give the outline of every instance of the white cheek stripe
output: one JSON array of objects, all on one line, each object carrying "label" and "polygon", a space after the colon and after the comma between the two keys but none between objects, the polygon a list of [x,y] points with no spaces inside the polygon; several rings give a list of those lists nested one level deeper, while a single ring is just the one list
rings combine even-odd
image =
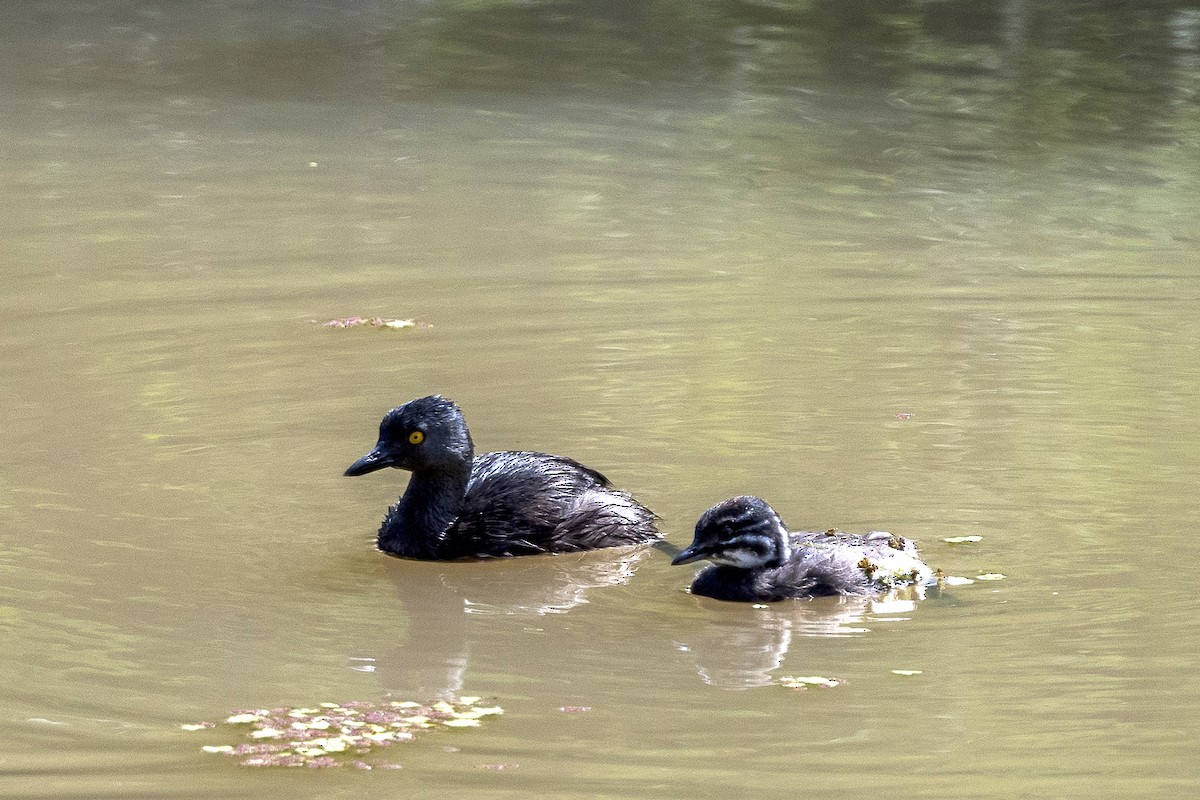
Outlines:
[{"label": "white cheek stripe", "polygon": [[724,550],[712,561],[725,565],[744,568],[751,568],[759,566],[766,560],[762,554],[746,548],[734,548]]}]

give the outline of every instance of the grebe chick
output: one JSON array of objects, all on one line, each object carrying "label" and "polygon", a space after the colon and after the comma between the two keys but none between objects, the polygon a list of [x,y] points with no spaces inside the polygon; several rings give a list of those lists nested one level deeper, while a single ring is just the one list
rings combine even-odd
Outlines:
[{"label": "grebe chick", "polygon": [[859,536],[836,531],[816,532],[789,532],[777,513],[761,497],[739,496],[719,503],[704,513],[696,524],[694,542],[671,561],[675,565],[706,559],[714,563],[698,573],[691,586],[691,593],[723,600],[761,602],[829,595],[852,595],[880,593],[901,585],[934,583],[934,573],[920,558],[912,542],[881,531]]}]

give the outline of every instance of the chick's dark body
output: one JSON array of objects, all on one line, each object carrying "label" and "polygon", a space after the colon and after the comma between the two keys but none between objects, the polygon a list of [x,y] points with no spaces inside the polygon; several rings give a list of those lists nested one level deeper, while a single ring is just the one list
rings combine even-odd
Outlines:
[{"label": "chick's dark body", "polygon": [[860,535],[834,531],[816,532],[788,531],[780,517],[763,499],[753,496],[737,496],[712,507],[698,520],[693,543],[673,559],[673,564],[685,564],[704,559],[714,562],[694,576],[691,593],[721,600],[749,602],[764,602],[831,595],[879,594],[900,586],[933,583],[935,573],[922,561],[912,541],[881,531]]}]

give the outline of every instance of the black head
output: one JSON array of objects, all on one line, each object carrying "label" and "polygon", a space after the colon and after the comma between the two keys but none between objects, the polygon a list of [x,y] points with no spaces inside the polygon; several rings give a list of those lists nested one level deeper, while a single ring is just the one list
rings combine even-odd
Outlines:
[{"label": "black head", "polygon": [[465,465],[468,469],[473,457],[473,444],[463,416],[456,404],[439,396],[429,396],[413,400],[388,412],[380,424],[379,438],[373,450],[352,464],[345,472],[346,477],[362,475],[387,467],[405,469],[416,472],[426,470],[461,470]]},{"label": "black head", "polygon": [[693,543],[673,559],[672,565],[684,564],[703,559],[707,559],[717,564],[748,569],[781,566],[790,555],[787,530],[777,513],[763,499],[752,496],[738,496],[722,502],[707,510],[697,521]]}]

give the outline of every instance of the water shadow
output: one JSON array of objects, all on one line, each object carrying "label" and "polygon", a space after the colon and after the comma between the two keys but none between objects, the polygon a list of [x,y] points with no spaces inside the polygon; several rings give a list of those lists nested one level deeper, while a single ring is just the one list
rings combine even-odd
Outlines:
[{"label": "water shadow", "polygon": [[877,596],[843,596],[779,602],[770,604],[735,604],[697,597],[696,602],[722,612],[709,614],[704,625],[685,640],[675,640],[676,648],[691,655],[697,674],[705,683],[727,689],[742,689],[773,684],[794,639],[798,637],[843,637],[868,633],[872,621],[898,621],[915,611],[919,600],[924,599],[928,590],[923,586],[908,586]]},{"label": "water shadow", "polygon": [[397,559],[388,571],[406,626],[398,641],[371,659],[358,659],[354,667],[375,672],[382,690],[398,697],[438,698],[454,696],[462,691],[471,653],[471,644],[478,636],[484,617],[506,617],[526,622],[542,617],[562,615],[587,602],[591,590],[627,584],[642,561],[654,551],[651,546],[616,548],[584,553],[502,559],[479,562],[426,562]]}]

